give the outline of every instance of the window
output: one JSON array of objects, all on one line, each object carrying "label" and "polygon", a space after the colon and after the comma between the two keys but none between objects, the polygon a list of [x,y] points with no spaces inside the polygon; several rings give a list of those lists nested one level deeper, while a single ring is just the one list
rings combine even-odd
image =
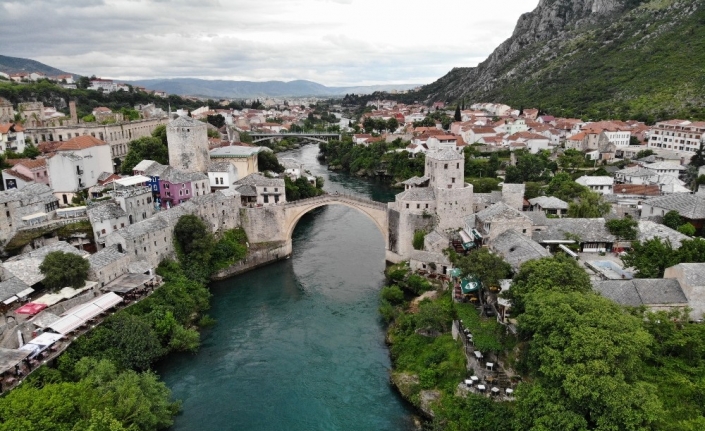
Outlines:
[{"label": "window", "polygon": [[278,188],[275,188],[274,191],[277,192],[278,192]]},{"label": "window", "polygon": [[456,178],[454,176],[452,179],[452,183],[455,183]]},{"label": "window", "polygon": [[444,164],[444,169],[448,169],[448,164]]},{"label": "window", "polygon": [[420,204],[417,204],[417,209],[420,209]]},{"label": "window", "polygon": [[[407,203],[406,205],[406,209],[408,209],[409,208],[409,204]],[[8,213],[8,218],[9,216],[9,211]]]},{"label": "window", "polygon": [[102,234],[105,234],[107,232],[105,231],[107,230],[103,229],[101,230]]},{"label": "window", "polygon": [[265,186],[264,191],[265,192],[267,192],[267,188]]}]

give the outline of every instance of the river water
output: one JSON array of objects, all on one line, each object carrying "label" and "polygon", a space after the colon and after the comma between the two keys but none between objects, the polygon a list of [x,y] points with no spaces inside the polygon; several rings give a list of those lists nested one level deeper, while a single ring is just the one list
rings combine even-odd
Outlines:
[{"label": "river water", "polygon": [[[389,360],[384,340],[384,329],[378,315],[378,294],[384,282],[384,240],[373,222],[357,210],[337,205],[316,209],[303,217],[294,231],[293,253],[291,258],[212,285],[211,315],[218,323],[202,333],[202,347],[197,354],[171,356],[158,370],[176,398],[183,400],[183,412],[177,417],[173,430],[305,431],[324,430],[407,430],[413,427],[410,408],[395,393],[388,380]],[[314,175],[325,176],[325,190],[359,194],[383,202],[394,199],[391,188],[342,174],[330,173],[316,161],[317,146],[309,145],[300,150],[282,153],[278,156],[300,159]]]}]

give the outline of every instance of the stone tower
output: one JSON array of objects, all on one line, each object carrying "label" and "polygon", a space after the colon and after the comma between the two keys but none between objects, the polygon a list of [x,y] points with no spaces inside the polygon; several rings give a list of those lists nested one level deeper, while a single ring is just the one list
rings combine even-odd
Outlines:
[{"label": "stone tower", "polygon": [[169,152],[169,165],[186,172],[206,172],[209,161],[209,146],[207,134],[207,127],[205,123],[193,119],[187,116],[181,116],[171,121],[167,126],[167,137]]},{"label": "stone tower", "polygon": [[453,148],[441,148],[436,151],[429,151],[426,157],[425,175],[430,179],[429,185],[434,191],[436,203],[436,213],[438,217],[438,226],[439,230],[456,229],[462,226],[464,217],[473,211],[473,202],[474,198],[473,185],[464,183],[464,155]]}]

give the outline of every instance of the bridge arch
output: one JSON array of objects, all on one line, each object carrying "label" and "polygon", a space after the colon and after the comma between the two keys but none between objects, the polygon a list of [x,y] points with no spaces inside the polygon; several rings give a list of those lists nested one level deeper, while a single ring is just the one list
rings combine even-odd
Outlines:
[{"label": "bridge arch", "polygon": [[[283,135],[279,136],[272,136],[253,139],[252,144],[265,141],[269,140],[270,141],[271,141],[279,139],[282,139],[287,137],[287,135]],[[304,137],[298,136],[298,138],[306,140],[315,141],[321,143],[326,143],[329,142],[323,139],[312,137],[307,137],[309,136]]]},{"label": "bridge arch", "polygon": [[329,205],[341,205],[353,208],[370,218],[383,236],[385,246],[385,250],[388,250],[388,229],[386,205],[371,201],[367,202],[346,196],[342,195],[328,195],[327,197],[307,199],[305,203],[301,201],[297,201],[287,208],[285,233],[287,242],[291,242],[293,233],[300,219],[307,213],[316,208]]}]

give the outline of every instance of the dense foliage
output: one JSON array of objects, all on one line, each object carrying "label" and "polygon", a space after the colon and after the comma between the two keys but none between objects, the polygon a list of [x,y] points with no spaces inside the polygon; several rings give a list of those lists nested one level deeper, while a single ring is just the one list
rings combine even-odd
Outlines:
[{"label": "dense foliage", "polygon": [[153,160],[166,166],[169,162],[168,146],[162,143],[161,139],[153,135],[152,137],[142,137],[131,141],[128,145],[128,151],[123,162],[120,166],[122,174],[131,174],[134,167],[143,160]]},{"label": "dense foliage", "polygon": [[464,277],[477,277],[485,287],[499,286],[499,280],[510,278],[512,273],[511,266],[500,256],[492,253],[486,248],[482,248],[472,252],[466,256],[462,256],[451,252],[451,259],[454,266],[460,269]]},{"label": "dense foliage", "polygon": [[334,141],[319,144],[321,154],[330,167],[335,167],[351,173],[385,171],[386,175],[397,180],[405,180],[411,177],[423,175],[425,159],[423,155],[412,157],[405,151],[395,151],[405,148],[406,144],[399,139],[391,143],[381,142],[376,142],[367,146],[355,145],[350,137],[345,136],[342,141]]},{"label": "dense foliage", "polygon": [[166,111],[171,107],[193,110],[205,104],[213,107],[217,103],[211,100],[206,102],[182,98],[173,94],[166,98],[159,97],[148,93],[136,90],[105,93],[97,91],[84,89],[66,89],[57,84],[44,80],[34,83],[28,83],[0,82],[0,96],[5,98],[15,105],[21,102],[41,101],[47,106],[53,106],[68,115],[68,104],[69,100],[75,100],[77,105],[77,111],[79,118],[89,115],[95,107],[104,106],[116,112],[126,109],[132,110],[135,105],[152,103]]},{"label": "dense foliage", "polygon": [[636,270],[635,276],[639,278],[662,278],[666,268],[681,263],[705,262],[705,240],[698,238],[681,241],[681,248],[675,249],[669,240],[663,241],[657,237],[643,241],[633,241],[631,249],[621,258],[626,267],[634,267]]},{"label": "dense foliage", "polygon": [[611,234],[615,235],[618,239],[627,240],[635,240],[637,236],[638,232],[638,222],[630,217],[628,216],[622,219],[614,219],[607,221],[605,225]]},{"label": "dense foliage", "polygon": [[56,251],[47,254],[39,267],[40,272],[45,276],[41,284],[50,289],[59,289],[65,287],[69,287],[78,288],[84,286],[87,278],[90,267],[88,260],[77,254],[60,251]]},{"label": "dense foliage", "polygon": [[322,189],[324,181],[322,177],[317,177],[315,185],[310,183],[305,177],[301,177],[293,181],[287,176],[284,177],[285,183],[285,192],[287,201],[293,201],[318,196],[324,193]]},{"label": "dense foliage", "polygon": [[521,183],[529,181],[549,181],[552,175],[558,168],[557,164],[549,159],[550,153],[547,151],[543,151],[536,154],[532,154],[527,151],[515,151],[516,161],[516,165],[507,167],[505,179],[506,183]]}]

